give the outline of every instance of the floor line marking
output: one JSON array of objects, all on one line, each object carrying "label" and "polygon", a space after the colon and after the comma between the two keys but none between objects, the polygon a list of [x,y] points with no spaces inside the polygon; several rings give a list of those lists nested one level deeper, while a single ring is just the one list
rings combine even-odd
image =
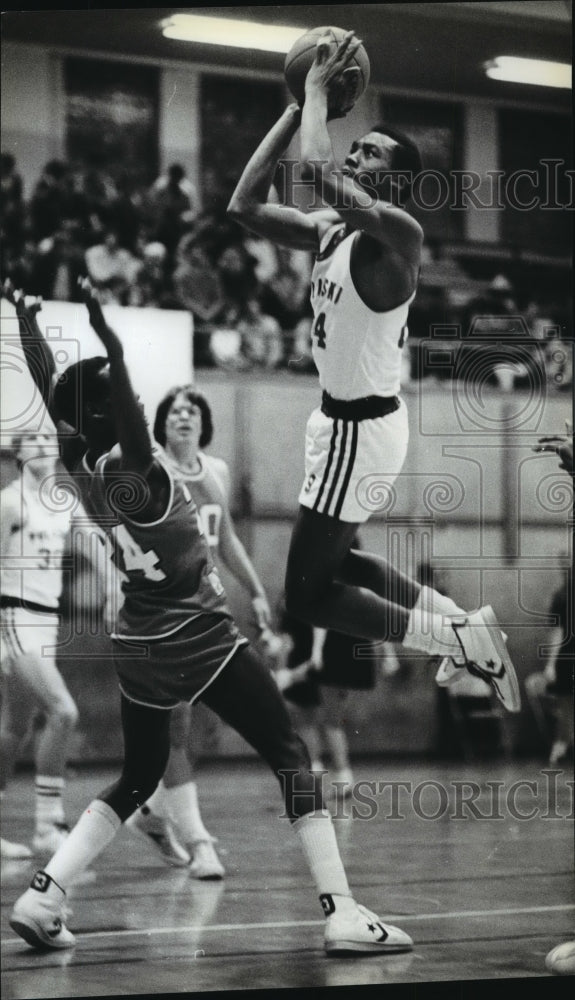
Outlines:
[{"label": "floor line marking", "polygon": [[[219,924],[153,928],[143,928],[108,931],[94,931],[78,932],[78,937],[83,939],[101,937],[120,937],[171,934],[280,929],[323,926],[325,920],[315,920],[301,921],[295,920],[253,923]],[[382,918],[385,922],[397,921],[404,923],[417,921],[480,917],[508,916],[557,912],[566,912],[575,910],[575,904],[558,904],[558,905],[527,907],[511,909],[456,911],[441,913],[406,915],[387,915]],[[15,942],[13,938],[2,938],[2,945]]]}]

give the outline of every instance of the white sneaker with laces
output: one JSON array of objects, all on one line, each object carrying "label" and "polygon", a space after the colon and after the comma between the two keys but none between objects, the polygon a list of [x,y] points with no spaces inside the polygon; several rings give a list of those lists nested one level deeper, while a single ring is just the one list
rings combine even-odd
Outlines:
[{"label": "white sneaker with laces", "polygon": [[219,880],[223,878],[225,874],[225,870],[216,852],[213,839],[209,839],[195,842],[190,848],[192,855],[192,861],[190,867],[190,875],[194,878],[201,880]]},{"label": "white sneaker with laces", "polygon": [[178,841],[172,824],[163,817],[153,813],[148,806],[143,806],[125,821],[126,828],[136,835],[141,837],[156,848],[168,864],[177,867],[183,867],[189,864],[190,856],[188,852]]},{"label": "white sneaker with laces", "polygon": [[68,837],[70,832],[69,826],[63,822],[56,822],[47,827],[37,829],[32,840],[32,845],[33,849],[36,853],[53,855]]},{"label": "white sneaker with laces", "polygon": [[323,894],[320,899],[327,917],[324,944],[326,952],[330,955],[352,953],[398,953],[413,950],[413,941],[405,932],[395,926],[384,923],[379,916],[352,900],[347,900],[345,905],[338,904],[330,894]]},{"label": "white sneaker with laces", "polygon": [[8,841],[0,837],[0,857],[5,860],[30,860],[33,856],[32,851],[25,845]]},{"label": "white sneaker with laces", "polygon": [[30,887],[16,902],[10,920],[11,928],[31,946],[40,949],[48,948],[55,949],[72,948],[75,944],[75,937],[64,924],[68,912],[65,903],[66,894],[44,871],[37,871],[33,878]]},{"label": "white sneaker with laces", "polygon": [[[498,625],[493,609],[488,605],[477,611],[460,617],[453,616],[451,623],[460,645],[466,668],[472,675],[480,678],[489,684],[501,702],[508,711],[515,713],[520,710],[521,700],[518,680],[512,662],[505,646],[504,635]],[[459,657],[453,659],[454,673],[459,669],[458,665]],[[443,675],[447,672],[444,668]]]}]

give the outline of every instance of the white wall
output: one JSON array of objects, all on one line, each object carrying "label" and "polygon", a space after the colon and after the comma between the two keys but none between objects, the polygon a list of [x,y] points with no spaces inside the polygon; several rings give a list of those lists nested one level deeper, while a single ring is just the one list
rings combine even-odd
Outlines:
[{"label": "white wall", "polygon": [[[152,424],[158,403],[172,385],[192,381],[192,317],[187,312],[105,306],[105,316],[124,344],[126,359],[136,391],[141,397],[148,419]],[[2,358],[1,375],[1,445],[9,446],[13,434],[25,428],[38,429],[45,426],[45,418],[39,395],[28,372],[21,348],[14,308],[2,298],[0,329]],[[90,326],[86,309],[82,304],[46,302],[39,316],[39,324],[50,345],[59,371],[78,360],[106,353]]]}]

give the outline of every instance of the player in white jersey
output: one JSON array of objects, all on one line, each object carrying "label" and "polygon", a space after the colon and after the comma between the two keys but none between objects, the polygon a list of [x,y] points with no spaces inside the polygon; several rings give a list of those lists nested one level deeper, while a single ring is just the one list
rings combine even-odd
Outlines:
[{"label": "player in white jersey", "polygon": [[[401,206],[409,197],[412,181],[422,168],[416,145],[399,131],[379,125],[353,143],[341,169],[336,162],[327,125],[329,117],[342,117],[353,104],[355,77],[349,62],[359,43],[351,31],[330,55],[329,39],[319,39],[315,59],[307,76],[303,109],[292,103],[265,137],[247,165],[230,202],[228,213],[246,228],[279,244],[315,252],[311,297],[313,307],[312,348],[322,390],[322,404],[309,418],[306,436],[306,466],[299,511],[290,546],[286,576],[286,605],[289,613],[317,627],[330,628],[371,640],[402,640],[406,646],[445,658],[437,680],[447,684],[461,673],[458,663],[482,674],[508,709],[518,712],[521,701],[516,676],[491,607],[470,614],[396,570],[388,561],[352,548],[352,538],[385,497],[402,468],[408,444],[406,404],[399,398],[401,357],[409,307],[416,293],[423,239],[421,225]],[[269,197],[278,163],[301,126],[301,174],[314,188],[325,208],[307,213]]]},{"label": "player in white jersey", "polygon": [[[20,475],[1,492],[1,568],[2,708],[0,728],[1,769],[0,785],[3,794],[20,747],[29,732],[35,713],[41,711],[46,719],[37,743],[35,766],[35,830],[32,843],[35,852],[52,853],[67,835],[63,798],[68,747],[78,716],[76,705],[56,665],[60,599],[63,583],[63,557],[69,537],[71,516],[56,488],[57,443],[52,435],[31,432],[17,435],[12,443]],[[2,841],[2,857],[18,859],[31,857],[28,847]]]},{"label": "player in white jersey", "polygon": [[[163,448],[175,478],[185,483],[194,498],[207,540],[216,564],[221,561],[251,596],[254,614],[259,630],[269,629],[271,616],[268,600],[258,575],[234,527],[229,508],[230,476],[226,461],[203,451],[210,445],[213,434],[213,419],[208,401],[189,384],[172,388],[158,405],[154,425],[154,437]],[[171,821],[191,858],[190,875],[200,879],[220,879],[226,873],[214,847],[214,839],[205,827],[200,811],[190,746],[192,711],[189,706],[181,705],[173,710],[170,728],[170,756],[164,776],[152,798],[127,821],[128,828],[141,833],[158,848],[169,864],[183,855],[175,843],[174,835],[158,836],[163,824]]]}]

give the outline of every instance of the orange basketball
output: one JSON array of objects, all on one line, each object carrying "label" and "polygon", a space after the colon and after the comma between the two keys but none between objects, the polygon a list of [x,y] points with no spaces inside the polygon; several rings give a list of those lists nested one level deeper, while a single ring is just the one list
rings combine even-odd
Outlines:
[{"label": "orange basketball", "polygon": [[[325,36],[331,37],[332,41],[330,46],[332,50],[343,40],[347,32],[341,28],[330,26],[315,28],[302,35],[294,44],[286,56],[284,67],[284,74],[287,85],[291,93],[298,102],[303,103],[305,96],[305,82],[307,74],[315,58],[317,43],[319,39]],[[356,100],[365,90],[369,82],[370,72],[370,64],[368,56],[363,44],[356,51],[349,63],[349,67],[357,67],[360,71]]]}]

